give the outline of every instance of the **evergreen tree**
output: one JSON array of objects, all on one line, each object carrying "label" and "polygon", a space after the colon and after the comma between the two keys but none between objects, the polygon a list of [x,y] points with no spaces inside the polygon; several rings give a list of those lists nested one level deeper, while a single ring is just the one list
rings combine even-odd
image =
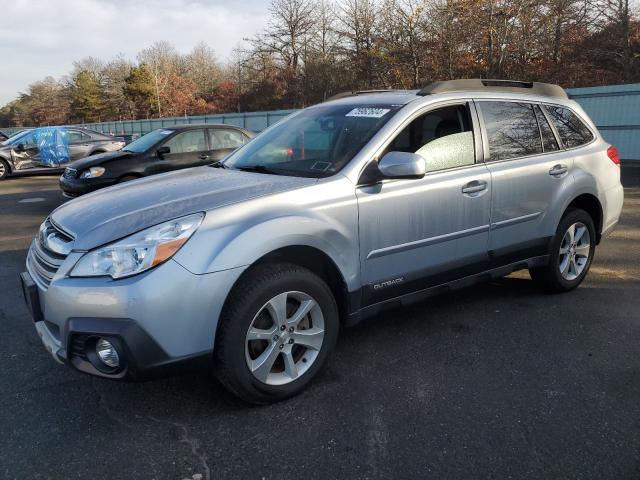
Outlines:
[{"label": "evergreen tree", "polygon": [[125,81],[124,94],[131,103],[135,111],[131,115],[137,117],[144,117],[148,118],[154,105],[155,88],[152,76],[144,62],[140,66],[131,68],[131,70]]},{"label": "evergreen tree", "polygon": [[94,74],[86,70],[81,70],[73,77],[73,81],[71,87],[71,107],[74,115],[79,122],[97,122],[101,120],[101,115],[103,108],[103,98],[101,86],[98,80]]}]

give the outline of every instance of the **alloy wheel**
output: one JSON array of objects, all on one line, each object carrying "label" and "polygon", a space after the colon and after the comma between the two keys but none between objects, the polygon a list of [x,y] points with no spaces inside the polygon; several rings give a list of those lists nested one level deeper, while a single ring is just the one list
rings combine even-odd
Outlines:
[{"label": "alloy wheel", "polygon": [[581,222],[578,222],[571,225],[565,233],[561,242],[559,252],[559,269],[563,278],[570,281],[576,280],[584,270],[588,262],[591,247],[589,230],[586,225]]},{"label": "alloy wheel", "polygon": [[245,342],[245,356],[247,365],[253,376],[261,382],[271,385],[283,385],[289,383],[302,376],[315,362],[322,346],[325,334],[323,313],[317,301],[306,293],[294,291],[289,291],[277,295],[264,304],[255,316],[247,331]]}]

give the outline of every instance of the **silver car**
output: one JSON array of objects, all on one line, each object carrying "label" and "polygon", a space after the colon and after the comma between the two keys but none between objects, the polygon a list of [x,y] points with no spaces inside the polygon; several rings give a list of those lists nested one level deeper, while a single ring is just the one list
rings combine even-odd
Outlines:
[{"label": "silver car", "polygon": [[604,140],[583,110],[555,85],[506,81],[464,80],[435,83],[419,91],[356,92],[298,112],[260,134],[221,163],[159,175],[108,188],[71,201],[55,210],[44,222],[29,251],[21,283],[42,341],[56,360],[101,377],[138,379],[197,361],[211,366],[228,389],[253,404],[277,401],[300,392],[321,370],[335,345],[340,327],[354,324],[389,307],[400,306],[479,281],[501,277],[519,269],[528,269],[534,282],[550,292],[566,292],[578,286],[588,272],[597,245],[617,224],[623,201],[618,152]]}]

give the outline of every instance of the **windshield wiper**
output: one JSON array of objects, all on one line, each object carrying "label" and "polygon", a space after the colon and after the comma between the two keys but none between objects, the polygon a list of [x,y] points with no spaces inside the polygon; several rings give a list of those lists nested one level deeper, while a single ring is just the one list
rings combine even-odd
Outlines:
[{"label": "windshield wiper", "polygon": [[210,167],[217,168],[227,169],[230,168],[226,166],[222,161],[219,160],[214,162],[209,165]]},{"label": "windshield wiper", "polygon": [[279,170],[270,168],[263,165],[251,165],[247,166],[236,167],[238,170],[252,172],[260,173],[277,175],[281,175],[283,173]]}]

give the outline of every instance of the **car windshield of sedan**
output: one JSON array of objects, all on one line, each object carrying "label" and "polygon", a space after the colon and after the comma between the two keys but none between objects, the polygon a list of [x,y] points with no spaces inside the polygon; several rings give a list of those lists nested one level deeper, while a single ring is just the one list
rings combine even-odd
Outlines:
[{"label": "car windshield of sedan", "polygon": [[224,162],[224,167],[257,172],[310,177],[324,177],[332,175],[343,168],[402,106],[386,104],[340,104],[336,105],[322,105],[307,109],[269,129],[229,156]]},{"label": "car windshield of sedan", "polygon": [[155,130],[142,136],[124,147],[122,150],[126,152],[141,153],[145,152],[154,145],[174,132],[174,130],[164,128]]}]

